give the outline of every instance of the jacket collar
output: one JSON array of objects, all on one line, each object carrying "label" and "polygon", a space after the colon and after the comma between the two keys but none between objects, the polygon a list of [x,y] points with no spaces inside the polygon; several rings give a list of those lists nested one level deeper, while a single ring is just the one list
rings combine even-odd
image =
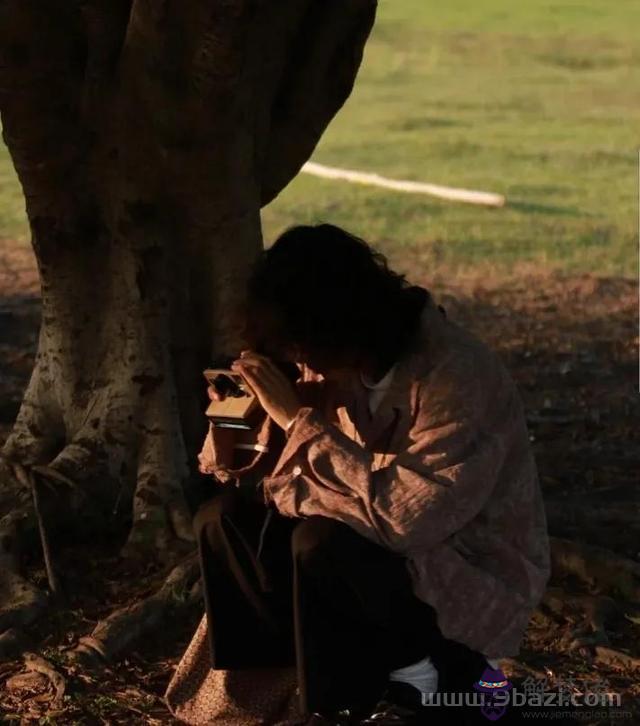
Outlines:
[{"label": "jacket collar", "polygon": [[368,406],[368,391],[363,385],[358,385],[343,397],[342,401],[345,407],[337,410],[342,423],[346,415],[356,427],[363,442],[368,445],[375,445],[386,431],[393,423],[398,424],[403,417],[410,417],[416,406],[417,387],[416,380],[424,376],[432,365],[433,353],[442,334],[444,323],[444,315],[428,293],[416,332],[402,356],[396,363],[394,374],[390,384],[380,402],[374,416],[370,416]]}]

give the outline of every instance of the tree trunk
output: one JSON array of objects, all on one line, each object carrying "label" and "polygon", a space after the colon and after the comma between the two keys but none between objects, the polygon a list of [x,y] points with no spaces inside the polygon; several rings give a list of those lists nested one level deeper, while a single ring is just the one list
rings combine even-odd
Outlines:
[{"label": "tree trunk", "polygon": [[[27,465],[45,465],[80,485],[90,501],[133,518],[129,544],[162,548],[191,532],[184,494],[196,480],[195,456],[205,432],[203,370],[217,354],[235,354],[241,345],[235,320],[249,268],[262,246],[259,210],[293,178],[350,92],[375,13],[375,0],[7,0],[0,4],[0,102],[4,136],[23,187],[42,287],[42,322],[35,366],[14,428],[3,449],[3,458]],[[4,548],[9,550],[24,508],[17,509],[15,484],[5,467],[0,502]]]}]

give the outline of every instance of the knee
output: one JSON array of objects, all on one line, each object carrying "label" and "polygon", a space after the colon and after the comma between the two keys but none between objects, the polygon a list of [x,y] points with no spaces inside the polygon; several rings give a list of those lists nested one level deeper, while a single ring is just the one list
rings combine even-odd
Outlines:
[{"label": "knee", "polygon": [[193,529],[197,539],[199,538],[203,531],[213,526],[218,526],[224,516],[229,516],[236,510],[237,504],[237,493],[234,487],[220,491],[213,499],[207,501],[199,508],[194,517],[193,522]]},{"label": "knee", "polygon": [[301,521],[294,529],[291,540],[293,558],[299,562],[303,562],[325,557],[339,549],[339,543],[344,530],[347,526],[336,520],[320,516],[311,516]]}]

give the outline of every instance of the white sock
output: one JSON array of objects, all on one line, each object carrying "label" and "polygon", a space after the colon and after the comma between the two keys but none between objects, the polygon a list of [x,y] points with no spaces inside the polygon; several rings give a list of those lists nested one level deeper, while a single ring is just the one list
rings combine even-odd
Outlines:
[{"label": "white sock", "polygon": [[393,671],[389,675],[389,680],[408,684],[418,689],[424,698],[436,693],[438,685],[438,672],[430,658],[428,656],[415,663]]}]

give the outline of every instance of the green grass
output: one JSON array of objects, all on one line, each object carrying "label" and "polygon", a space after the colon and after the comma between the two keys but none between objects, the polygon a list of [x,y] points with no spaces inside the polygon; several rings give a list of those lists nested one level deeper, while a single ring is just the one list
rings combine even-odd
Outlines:
[{"label": "green grass", "polygon": [[17,239],[21,243],[27,241],[28,231],[26,219],[24,198],[6,147],[0,140],[0,246],[3,238]]},{"label": "green grass", "polygon": [[636,270],[638,149],[640,122],[640,50],[636,36],[640,21],[640,4],[635,0],[586,0],[568,1],[458,0],[381,0],[378,18],[353,95],[328,130],[312,158],[320,163],[381,173],[388,176],[498,192],[507,195],[508,206],[498,211],[300,175],[263,213],[266,238],[271,240],[282,228],[297,222],[330,221],[346,226],[386,251],[401,252],[401,245],[419,246],[422,260],[454,268],[485,266],[507,270],[521,260],[567,270],[633,276]]},{"label": "green grass", "polygon": [[[263,213],[265,236],[269,240],[285,227],[299,222],[330,221],[347,227],[387,252],[400,253],[405,245],[418,249],[423,261],[455,269],[489,267],[507,271],[522,260],[564,270],[632,276],[636,273],[638,145],[640,122],[640,47],[637,42],[640,13],[639,0],[482,0],[447,0],[380,0],[378,18],[354,93],[323,138],[313,158],[320,163],[377,172],[388,176],[505,193],[509,205],[500,211],[300,175]],[[0,235],[26,239],[23,204],[4,149],[0,151]]]}]

